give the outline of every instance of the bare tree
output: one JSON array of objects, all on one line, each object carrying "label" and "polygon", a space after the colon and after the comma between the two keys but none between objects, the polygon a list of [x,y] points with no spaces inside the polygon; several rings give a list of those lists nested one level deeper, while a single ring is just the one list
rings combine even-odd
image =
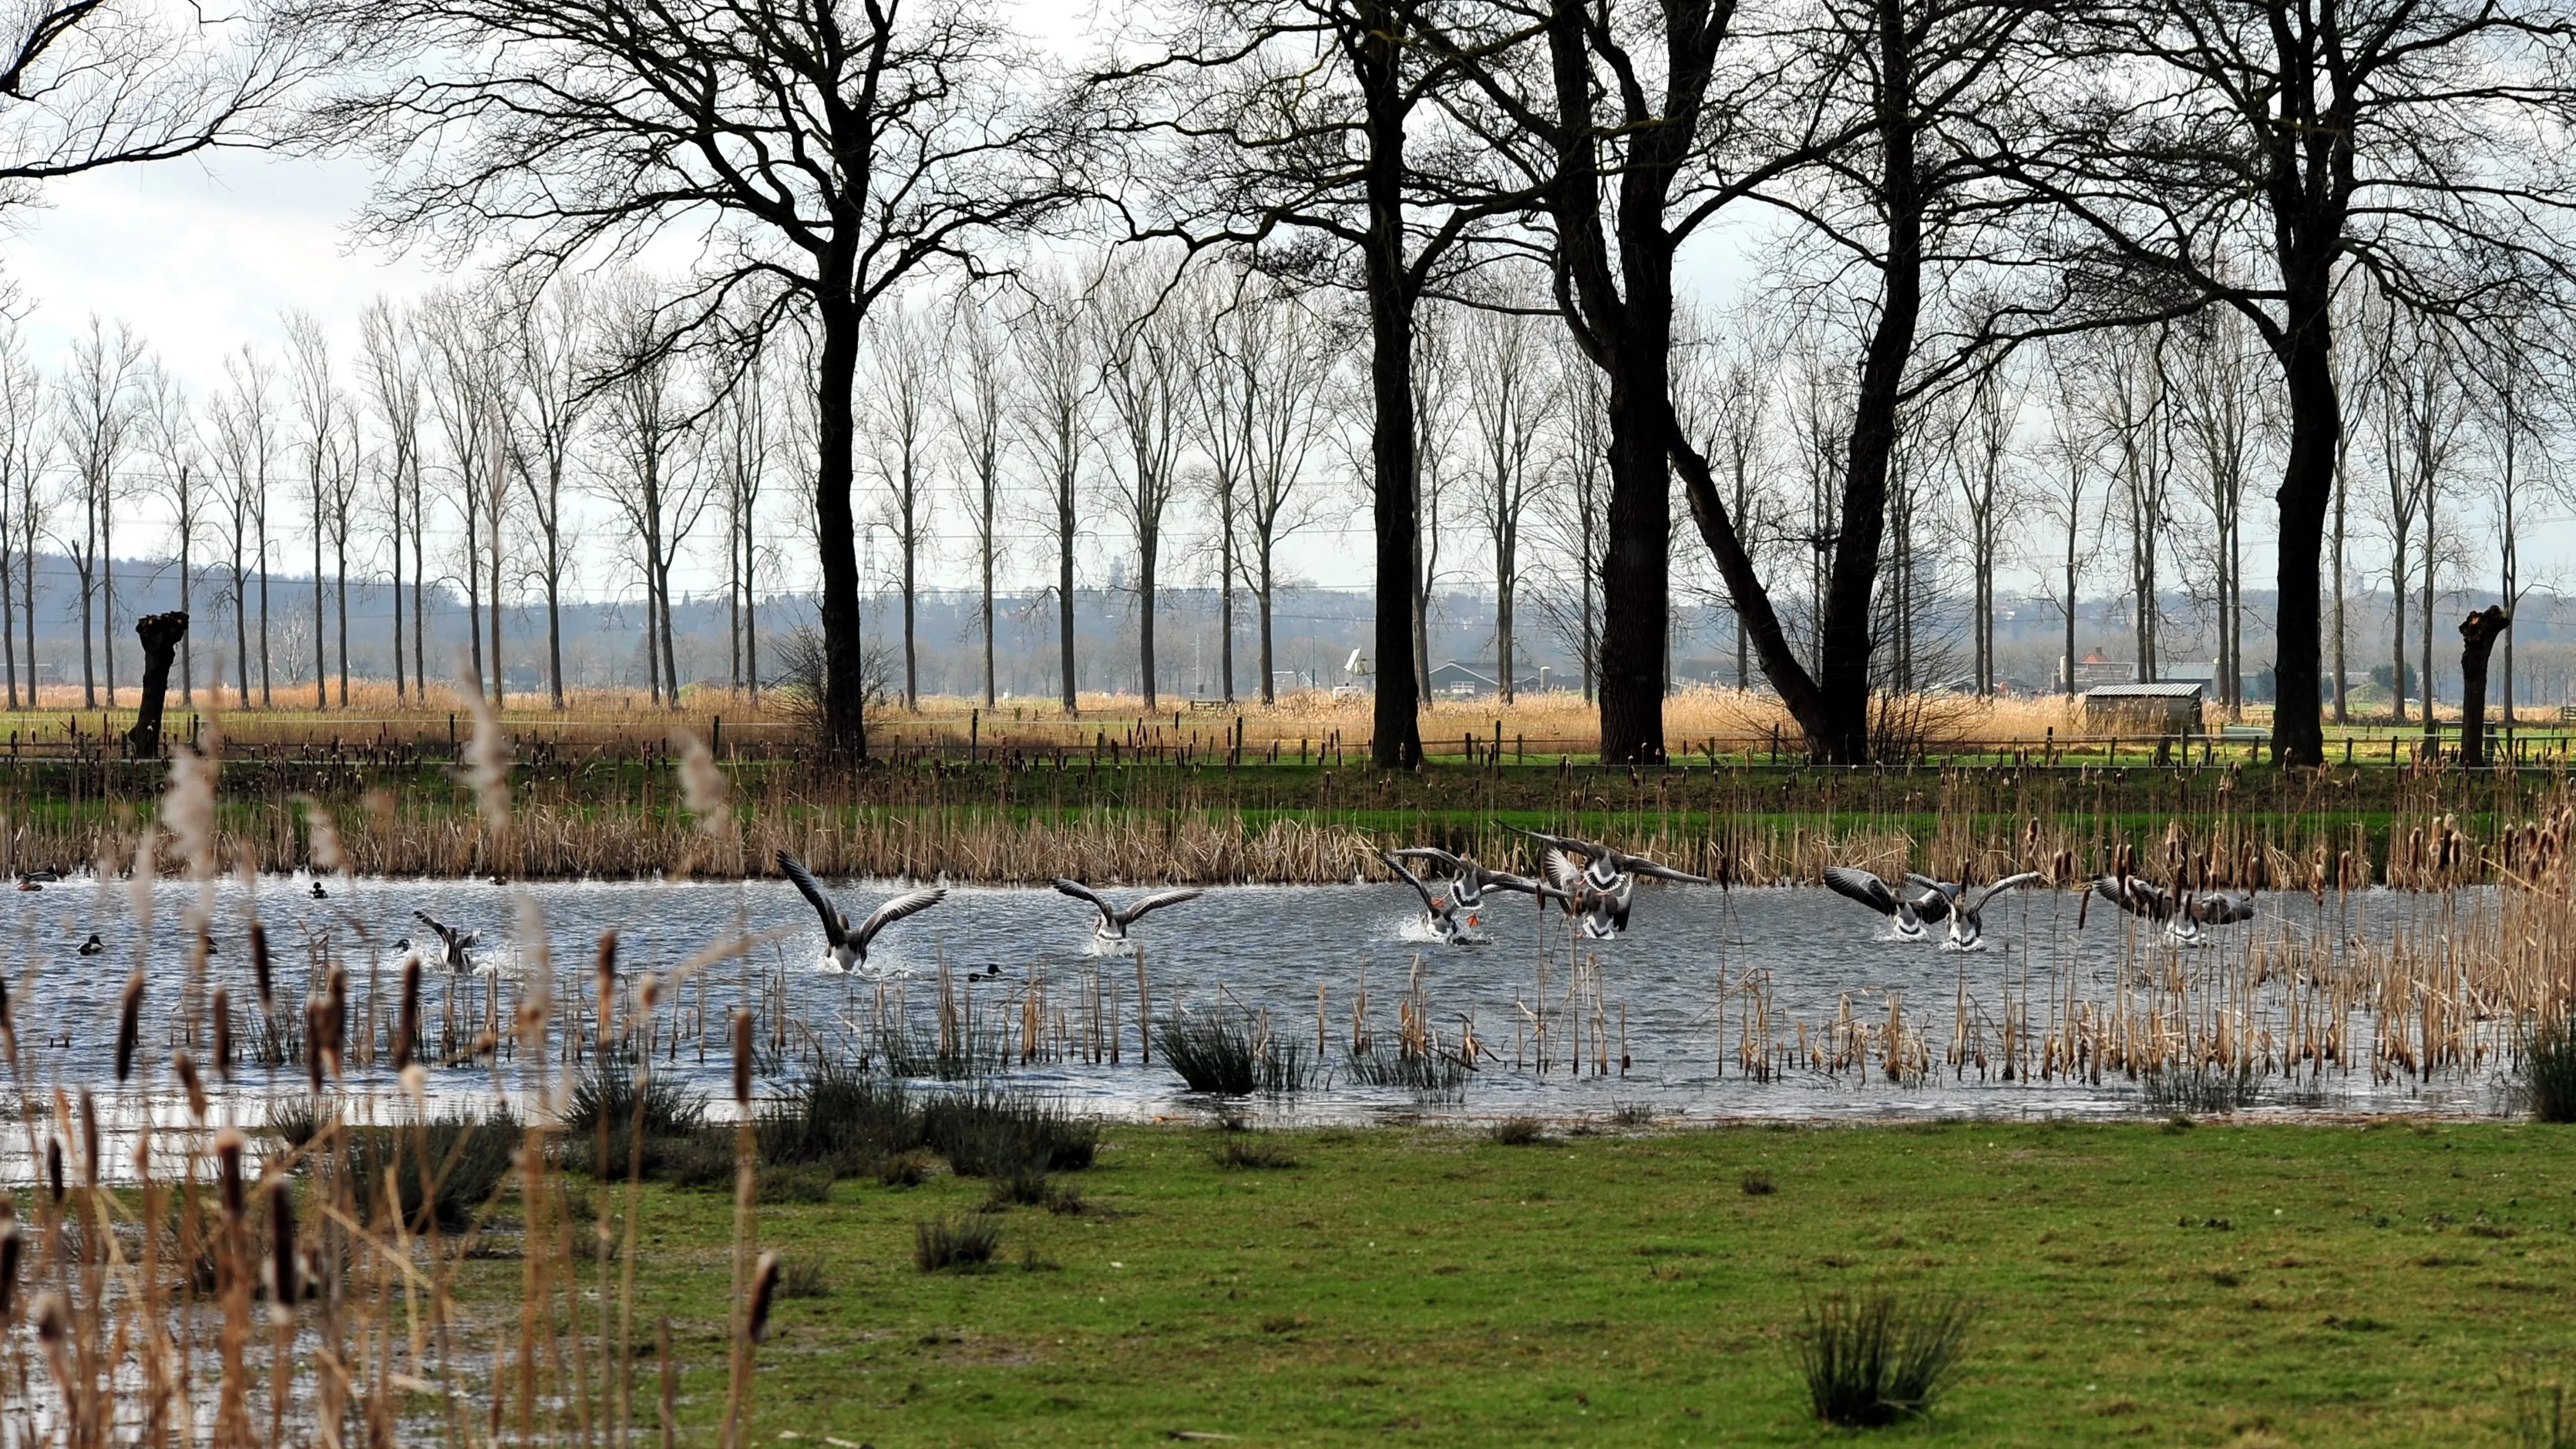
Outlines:
[{"label": "bare tree", "polygon": [[1066,204],[1084,168],[1065,154],[1065,127],[1076,111],[1042,105],[1031,94],[1044,70],[983,6],[866,5],[807,0],[750,6],[719,0],[565,6],[552,0],[293,0],[285,13],[370,64],[324,114],[339,131],[373,137],[399,164],[368,218],[376,235],[445,235],[465,247],[505,237],[522,264],[547,272],[636,246],[683,219],[708,230],[703,265],[670,312],[676,330],[725,329],[729,295],[764,288],[766,325],[798,312],[815,335],[815,492],[827,732],[837,747],[864,755],[864,688],[853,492],[855,383],[869,314],[906,279],[952,260],[974,271],[985,239],[1042,221]]},{"label": "bare tree", "polygon": [[687,397],[655,297],[643,281],[630,277],[602,299],[597,338],[602,353],[594,370],[611,381],[602,397],[598,426],[617,463],[616,475],[601,480],[601,490],[622,516],[641,551],[639,566],[647,587],[649,677],[655,701],[676,708],[680,700],[672,618],[671,573],[679,553],[710,501],[705,471],[690,454],[689,424],[696,413],[695,399]]},{"label": "bare tree", "polygon": [[2516,684],[2513,617],[2519,613],[2528,582],[2523,575],[2519,538],[2534,508],[2566,498],[2551,444],[2565,435],[2569,398],[2565,365],[2550,324],[2562,311],[2534,307],[2509,314],[2498,328],[2483,337],[2469,339],[2463,364],[2473,385],[2475,419],[2490,466],[2487,485],[2499,596],[2508,620],[2499,641],[2503,656],[2501,719],[2508,733],[2515,725]]},{"label": "bare tree", "polygon": [[944,409],[961,468],[956,487],[974,543],[979,593],[984,708],[995,706],[995,576],[1003,535],[1004,481],[1002,475],[1004,424],[1010,396],[1008,341],[987,311],[987,300],[971,288],[961,288],[952,299],[943,336],[947,375],[943,392]]},{"label": "bare tree", "polygon": [[2045,453],[2055,485],[2041,493],[2042,506],[2062,547],[2054,549],[2041,573],[2043,588],[2061,610],[2064,634],[2060,687],[2068,695],[2076,694],[2074,669],[2078,659],[2078,618],[2081,582],[2093,558],[2086,541],[2096,537],[2104,508],[2101,498],[2087,499],[2099,465],[2097,442],[2087,412],[2090,390],[2084,339],[2061,339],[2045,355],[2051,380],[2047,408],[2050,426]]},{"label": "bare tree", "polygon": [[1132,257],[1106,272],[1099,290],[1102,302],[1094,317],[1102,384],[1123,450],[1112,472],[1111,496],[1137,560],[1138,635],[1141,688],[1148,712],[1159,706],[1154,633],[1165,516],[1179,485],[1179,459],[1187,397],[1189,353],[1178,309],[1163,309],[1152,262]]},{"label": "bare tree", "polygon": [[2205,542],[2212,574],[2217,643],[2218,703],[2233,711],[2242,706],[2243,498],[2271,420],[2270,396],[2259,386],[2260,361],[2251,332],[2233,315],[2213,313],[2189,320],[2177,328],[2174,402],[2180,437],[2195,464],[2210,530]]},{"label": "bare tree", "polygon": [[1333,353],[1309,302],[1286,287],[1273,284],[1248,296],[1247,330],[1238,333],[1237,365],[1245,402],[1246,449],[1241,504],[1244,538],[1236,564],[1256,602],[1262,703],[1275,704],[1274,611],[1278,581],[1276,552],[1281,542],[1310,522],[1313,492],[1306,477],[1307,459],[1319,436],[1333,376]]},{"label": "bare tree", "polygon": [[1030,457],[1047,484],[1040,515],[1055,552],[1060,702],[1069,715],[1078,711],[1075,644],[1075,554],[1081,530],[1081,467],[1097,443],[1093,401],[1098,387],[1089,350],[1096,334],[1086,282],[1064,267],[1024,272],[1020,281],[1029,303],[1012,331],[1020,390],[1013,416],[1018,444]]},{"label": "bare tree", "polygon": [[[445,448],[451,505],[460,516],[461,577],[468,607],[469,664],[479,681],[487,681],[496,703],[504,690],[500,652],[501,505],[508,493],[504,466],[509,350],[505,316],[484,297],[450,289],[432,295],[423,303],[421,329],[428,356],[428,393]],[[485,581],[489,579],[489,657],[485,648]]]},{"label": "bare tree", "polygon": [[1415,437],[1412,449],[1415,553],[1410,604],[1411,653],[1418,696],[1431,698],[1429,631],[1431,605],[1441,572],[1441,550],[1447,534],[1441,517],[1460,466],[1454,454],[1466,390],[1455,306],[1428,307],[1419,315],[1413,335],[1415,354],[1410,370]]},{"label": "bare tree", "polygon": [[1552,482],[1540,498],[1540,516],[1545,525],[1548,586],[1534,598],[1562,644],[1577,660],[1583,697],[1588,705],[1595,699],[1604,552],[1608,543],[1607,512],[1611,489],[1606,465],[1608,416],[1604,395],[1609,384],[1601,372],[1575,357],[1560,362],[1559,375],[1564,378],[1564,422],[1560,443],[1548,461]]},{"label": "bare tree", "polygon": [[412,630],[410,658],[420,683],[418,697],[426,702],[425,618],[425,569],[422,473],[423,369],[414,322],[380,295],[368,304],[360,320],[367,397],[386,438],[379,473],[384,485],[391,563],[392,660],[397,703],[406,698],[404,614],[405,547],[411,548]]},{"label": "bare tree", "polygon": [[1482,475],[1477,507],[1492,551],[1495,586],[1495,668],[1500,701],[1508,706],[1515,698],[1516,655],[1514,605],[1519,583],[1521,535],[1524,515],[1543,478],[1540,451],[1544,437],[1557,421],[1555,380],[1548,371],[1553,358],[1542,320],[1530,311],[1531,298],[1513,298],[1511,309],[1472,312],[1466,330],[1466,362],[1475,385],[1467,389]]},{"label": "bare tree", "polygon": [[2137,676],[2142,683],[2157,680],[2159,668],[2163,547],[2170,522],[2172,416],[2168,405],[2166,347],[2162,329],[2099,333],[2092,416],[2105,441],[2128,552],[2128,580]]},{"label": "bare tree", "polygon": [[778,445],[772,434],[778,418],[767,387],[772,364],[765,344],[739,364],[706,381],[714,400],[708,419],[708,449],[726,527],[728,652],[732,687],[759,697],[756,577],[759,503]]},{"label": "bare tree", "polygon": [[549,696],[553,709],[565,709],[562,655],[562,591],[573,560],[571,520],[565,508],[573,456],[594,400],[588,369],[593,362],[589,292],[580,278],[560,277],[540,295],[519,299],[512,310],[511,389],[515,418],[509,431],[511,463],[534,526],[534,566],[546,603]]},{"label": "bare tree", "polygon": [[1187,370],[1192,430],[1206,465],[1197,474],[1210,520],[1217,575],[1220,698],[1229,705],[1236,700],[1233,645],[1236,631],[1235,590],[1241,558],[1237,531],[1251,443],[1250,411],[1259,367],[1251,361],[1258,347],[1249,331],[1259,325],[1248,293],[1253,280],[1248,270],[1230,269],[1221,275],[1204,269],[1190,277],[1183,290],[1165,305],[1185,307],[1198,356]]},{"label": "bare tree", "polygon": [[308,313],[290,310],[284,317],[290,371],[299,428],[298,446],[305,452],[308,515],[312,548],[312,597],[315,709],[328,708],[327,681],[324,553],[331,515],[331,504],[345,475],[336,471],[349,461],[339,427],[348,418],[320,324]]},{"label": "bare tree", "polygon": [[262,708],[272,703],[268,551],[269,479],[284,450],[276,416],[273,373],[269,364],[247,345],[225,362],[226,384],[214,407],[218,465],[222,480],[222,522],[229,551],[229,599],[234,617],[238,705],[247,706],[250,696],[249,573],[255,570],[259,581],[257,654]]},{"label": "bare tree", "polygon": [[1966,413],[1952,457],[1960,492],[1959,532],[1967,547],[1972,589],[1973,670],[1977,694],[1990,698],[1996,693],[1996,576],[2020,497],[2011,462],[2023,399],[2022,378],[2016,370],[2001,366],[1979,373],[1966,400]]},{"label": "bare tree", "polygon": [[120,468],[137,440],[137,391],[142,381],[143,347],[128,325],[119,322],[112,334],[94,313],[85,332],[74,339],[70,360],[58,387],[59,435],[83,515],[78,535],[66,540],[80,587],[84,707],[97,708],[98,660],[93,653],[93,638],[101,645],[109,707],[116,705],[116,631],[113,542],[118,506],[127,491]]},{"label": "bare tree", "polygon": [[34,570],[50,503],[39,486],[50,456],[46,380],[29,359],[14,308],[0,308],[0,660],[6,660],[8,708],[21,709],[20,660],[14,632],[23,620],[25,678],[24,707],[36,708],[39,674],[36,657]]},{"label": "bare tree", "polygon": [[[169,502],[176,559],[179,611],[192,615],[197,541],[206,527],[207,487],[202,445],[185,385],[157,360],[148,365],[142,385],[142,409],[148,449],[159,469],[158,488]],[[193,670],[196,636],[193,631],[183,637],[179,656],[182,704],[194,705]]]},{"label": "bare tree", "polygon": [[903,646],[903,697],[906,710],[918,708],[917,600],[922,553],[928,538],[933,485],[932,458],[936,406],[932,326],[923,306],[910,298],[890,300],[872,320],[868,335],[871,386],[868,407],[874,466],[883,495],[882,519],[895,541],[899,557]]}]

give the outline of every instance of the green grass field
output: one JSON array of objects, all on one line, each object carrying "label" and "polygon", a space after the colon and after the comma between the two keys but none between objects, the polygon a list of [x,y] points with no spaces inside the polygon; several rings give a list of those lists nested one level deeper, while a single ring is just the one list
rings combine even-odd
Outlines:
[{"label": "green grass field", "polygon": [[[924,1275],[912,1262],[914,1221],[981,1202],[985,1184],[941,1175],[910,1189],[843,1180],[827,1202],[762,1206],[759,1241],[820,1275],[826,1293],[783,1300],[760,1358],[753,1439],[877,1445],[1142,1444],[1204,1434],[1249,1443],[1803,1443],[1856,1437],[1812,1422],[1790,1355],[1811,1301],[1877,1285],[1960,1295],[1977,1315],[1966,1371],[1930,1419],[1865,1437],[1962,1443],[2339,1444],[2514,1443],[2511,1382],[2576,1366],[2576,1136],[2567,1128],[2500,1124],[2218,1125],[1963,1124],[1563,1135],[1516,1147],[1468,1129],[1387,1128],[1266,1134],[1295,1164],[1261,1171],[1216,1166],[1214,1129],[1113,1126],[1096,1168],[1059,1179],[1080,1191],[1083,1210],[1010,1209],[991,1269]],[[683,1441],[710,1442],[722,1410],[732,1204],[728,1194],[654,1188],[643,1198],[640,1320],[669,1315],[683,1366]],[[481,1291],[515,1302],[513,1265],[491,1263]],[[637,1396],[649,1424],[653,1354],[646,1329]]]}]

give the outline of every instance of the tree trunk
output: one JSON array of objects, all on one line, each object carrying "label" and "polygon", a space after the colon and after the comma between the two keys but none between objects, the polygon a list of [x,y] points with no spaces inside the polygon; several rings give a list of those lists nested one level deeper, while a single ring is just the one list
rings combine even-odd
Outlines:
[{"label": "tree trunk", "polygon": [[400,468],[399,463],[392,483],[391,522],[391,609],[394,681],[398,707],[406,702],[407,691],[403,596],[403,568],[404,532]]},{"label": "tree trunk", "polygon": [[549,657],[550,703],[555,711],[566,709],[563,680],[560,616],[560,569],[549,569],[545,582]]},{"label": "tree trunk", "polygon": [[1076,523],[1072,491],[1067,478],[1059,480],[1058,632],[1061,704],[1069,716],[1078,714],[1078,700],[1075,643],[1076,628],[1074,592],[1075,564],[1072,542]]},{"label": "tree trunk", "polygon": [[337,612],[337,625],[339,704],[344,711],[349,707],[350,680],[348,630],[348,579],[346,571],[346,544],[344,539],[336,545],[335,564],[335,601]]},{"label": "tree trunk", "polygon": [[1148,712],[1157,711],[1159,704],[1155,625],[1157,594],[1158,536],[1152,532],[1139,532],[1139,651],[1142,695]]},{"label": "tree trunk", "polygon": [[2470,612],[2459,626],[2463,638],[2462,665],[2463,669],[2461,759],[2466,767],[2481,767],[2489,763],[2484,736],[2484,708],[2489,656],[2498,638],[2510,627],[2511,619],[2504,605]]},{"label": "tree trunk", "polygon": [[1273,578],[1270,546],[1266,537],[1261,545],[1260,562],[1260,586],[1256,603],[1260,635],[1259,648],[1261,675],[1261,701],[1266,708],[1275,704],[1275,663],[1273,629]]},{"label": "tree trunk", "polygon": [[865,759],[863,653],[858,595],[859,574],[851,494],[854,436],[852,401],[862,318],[846,292],[851,258],[836,249],[816,311],[820,340],[817,371],[817,472],[814,485],[821,585],[818,615],[826,656],[824,731],[827,748],[854,759]]},{"label": "tree trunk", "polygon": [[1368,36],[1357,48],[1365,102],[1367,242],[1363,250],[1363,275],[1371,325],[1372,453],[1372,521],[1376,544],[1375,683],[1371,761],[1379,769],[1414,769],[1422,759],[1410,620],[1417,546],[1414,491],[1416,471],[1412,368],[1415,299],[1405,263],[1406,104],[1402,98],[1401,56],[1393,20],[1375,0],[1363,0]]},{"label": "tree trunk", "polygon": [[1513,608],[1516,583],[1514,542],[1510,523],[1497,530],[1496,657],[1498,698],[1505,707],[1512,705],[1515,699],[1513,660]]},{"label": "tree trunk", "polygon": [[[2337,446],[2341,430],[2337,389],[2331,368],[2326,268],[2294,268],[2289,292],[2288,329],[2282,343],[2290,417],[2290,444],[2277,500],[2279,511],[2274,758],[2278,764],[2321,765],[2324,760],[2321,713],[2320,552],[2335,486]],[[2313,280],[2298,274],[2313,270]]]},{"label": "tree trunk", "polygon": [[313,610],[315,623],[314,656],[317,712],[328,708],[328,680],[326,650],[326,619],[323,562],[323,528],[319,505],[319,484],[317,478],[312,577]]},{"label": "tree trunk", "polygon": [[146,616],[136,621],[136,629],[144,654],[143,677],[137,720],[127,734],[129,758],[152,759],[160,755],[165,698],[174,654],[186,635],[189,615],[181,611]]}]

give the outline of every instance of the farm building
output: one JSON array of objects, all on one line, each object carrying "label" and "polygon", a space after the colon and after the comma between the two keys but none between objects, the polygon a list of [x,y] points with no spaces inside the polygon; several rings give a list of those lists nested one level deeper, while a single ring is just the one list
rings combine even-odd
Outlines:
[{"label": "farm building", "polygon": [[2082,694],[2082,722],[2087,733],[2194,734],[2202,729],[2201,711],[2204,683],[2196,681],[2101,684]]}]

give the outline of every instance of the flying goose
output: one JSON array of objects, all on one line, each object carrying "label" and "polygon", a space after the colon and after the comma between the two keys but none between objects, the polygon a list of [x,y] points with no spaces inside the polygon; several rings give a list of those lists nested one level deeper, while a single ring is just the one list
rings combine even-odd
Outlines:
[{"label": "flying goose", "polygon": [[1128,930],[1143,916],[1155,910],[1198,898],[1203,892],[1196,888],[1164,891],[1146,895],[1121,908],[1083,883],[1066,878],[1055,878],[1054,888],[1065,895],[1087,902],[1096,908],[1098,915],[1094,933],[1095,939],[1104,943],[1124,943],[1128,938]]},{"label": "flying goose", "polygon": [[[462,974],[474,970],[469,952],[479,942],[479,929],[460,931],[436,920],[423,911],[415,910],[414,917],[442,942],[442,961],[451,972]],[[408,938],[397,945],[408,949]]]},{"label": "flying goose", "polygon": [[2131,875],[2103,876],[2093,881],[2093,892],[2132,915],[2164,923],[2167,936],[2179,942],[2197,941],[2202,927],[2237,923],[2252,919],[2256,911],[2251,896],[2215,891],[2196,894],[2174,890]]},{"label": "flying goose", "polygon": [[931,888],[904,893],[881,903],[855,930],[802,862],[783,850],[776,853],[776,862],[818,913],[826,935],[832,968],[846,973],[865,961],[868,943],[887,925],[936,905],[945,899],[945,889]]},{"label": "flying goose", "polygon": [[1424,903],[1424,925],[1444,944],[1457,944],[1466,930],[1478,925],[1478,917],[1471,913],[1462,925],[1458,917],[1459,901],[1447,892],[1436,893],[1390,852],[1380,852],[1379,858],[1392,872],[1415,890]]},{"label": "flying goose", "polygon": [[[1834,892],[1865,905],[1887,918],[1899,940],[1928,940],[1927,925],[1944,920],[1950,913],[1951,900],[1948,894],[1937,891],[1917,897],[1900,894],[1875,874],[1844,866],[1826,866],[1823,873],[1824,883]],[[1909,876],[1909,885],[1917,878]]]},{"label": "flying goose", "polygon": [[1490,889],[1542,895],[1546,893],[1541,882],[1484,867],[1471,856],[1460,856],[1436,847],[1409,847],[1388,852],[1396,857],[1424,860],[1438,865],[1445,870],[1460,904],[1472,908],[1481,905],[1484,891]]},{"label": "flying goose", "polygon": [[1542,867],[1547,879],[1546,894],[1553,896],[1576,922],[1576,934],[1585,939],[1612,939],[1624,931],[1633,900],[1634,878],[1620,875],[1614,885],[1605,887],[1586,869],[1577,867],[1564,851],[1551,845],[1542,855]]},{"label": "flying goose", "polygon": [[1678,883],[1707,884],[1708,878],[1681,871],[1648,858],[1584,839],[1523,830],[1522,834],[1584,859],[1586,873],[1603,889],[1615,888],[1618,876],[1644,876]]},{"label": "flying goose", "polygon": [[1951,887],[1940,892],[1950,903],[1947,943],[1955,949],[1968,949],[1978,945],[1982,936],[1982,910],[1998,895],[2044,878],[2041,872],[2027,871],[2006,877],[1981,889],[1969,891],[1959,887]]}]

